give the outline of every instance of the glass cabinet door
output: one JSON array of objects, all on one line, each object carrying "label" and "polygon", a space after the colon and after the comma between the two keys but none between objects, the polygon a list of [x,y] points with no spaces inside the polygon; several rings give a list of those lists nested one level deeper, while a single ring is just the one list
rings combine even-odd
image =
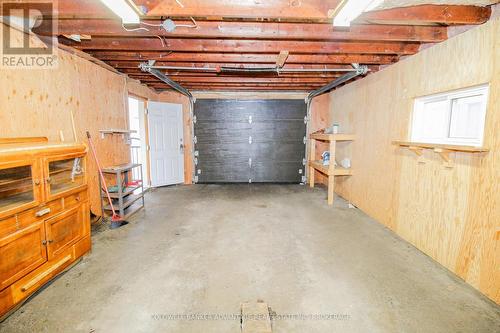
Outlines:
[{"label": "glass cabinet door", "polygon": [[48,177],[46,180],[49,186],[49,194],[52,196],[78,187],[85,184],[84,162],[83,157],[76,157],[74,158],[48,161]]},{"label": "glass cabinet door", "polygon": [[34,180],[35,175],[33,175],[33,166],[29,163],[28,165],[12,166],[0,166],[0,216],[9,211],[18,211],[26,208],[27,205],[31,204],[36,205],[38,200],[35,185],[41,184],[39,179]]}]

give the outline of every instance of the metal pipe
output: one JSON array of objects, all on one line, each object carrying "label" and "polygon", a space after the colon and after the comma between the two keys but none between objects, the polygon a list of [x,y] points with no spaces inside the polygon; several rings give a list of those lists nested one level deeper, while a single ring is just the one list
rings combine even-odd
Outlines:
[{"label": "metal pipe", "polygon": [[284,73],[303,72],[353,72],[357,70],[355,69],[327,69],[329,68],[321,69],[304,69],[299,68],[295,69],[278,69],[278,73]]},{"label": "metal pipe", "polygon": [[158,70],[159,69],[152,68],[151,62],[149,63],[141,63],[139,66],[140,69],[145,72],[148,72],[156,77],[173,88],[173,89],[186,96],[189,98],[191,102],[194,102],[194,98],[192,94],[190,93],[188,89],[184,88],[183,86],[169,78],[168,76]]},{"label": "metal pipe", "polygon": [[355,72],[348,73],[324,86],[318,89],[311,92],[306,98],[306,103],[309,105],[312,99],[317,96],[327,92],[336,87],[360,75],[365,75],[368,71],[368,66],[354,66]]},{"label": "metal pipe", "polygon": [[221,73],[227,72],[232,73],[241,73],[239,72],[248,73],[259,73],[266,72],[277,73],[277,68],[275,67],[263,67],[257,68],[259,67],[253,68],[248,68],[228,67],[221,67],[220,70]]},{"label": "metal pipe", "polygon": [[214,67],[194,67],[172,66],[148,66],[148,68],[156,69],[169,70],[182,70],[191,71],[214,72],[268,72],[283,73],[318,72],[354,72],[358,71],[355,68],[351,69],[337,68],[339,69],[331,68],[321,68],[315,69],[301,68],[293,69],[273,67],[260,67],[250,68],[228,67],[212,68]]},{"label": "metal pipe", "polygon": [[217,69],[215,68],[203,67],[192,67],[172,66],[148,66],[148,68],[155,69],[174,70],[188,70],[190,71],[195,70],[207,72],[217,72]]}]

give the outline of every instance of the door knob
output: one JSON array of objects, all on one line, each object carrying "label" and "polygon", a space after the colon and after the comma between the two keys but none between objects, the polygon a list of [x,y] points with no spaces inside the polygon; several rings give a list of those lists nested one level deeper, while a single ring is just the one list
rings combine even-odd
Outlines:
[{"label": "door knob", "polygon": [[180,147],[181,150],[184,149],[184,146],[181,142]]}]

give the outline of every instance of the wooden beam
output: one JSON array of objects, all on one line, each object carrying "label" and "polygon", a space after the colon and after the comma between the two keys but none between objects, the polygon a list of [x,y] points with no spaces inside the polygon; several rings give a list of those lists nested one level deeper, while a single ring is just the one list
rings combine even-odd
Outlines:
[{"label": "wooden beam", "polygon": [[288,51],[284,51],[282,50],[278,56],[276,62],[276,66],[280,68],[284,66],[285,62],[287,59],[289,55],[289,53]]},{"label": "wooden beam", "polygon": [[[259,19],[266,18],[301,20],[327,20],[326,14],[329,8],[333,8],[338,0],[316,0],[300,1],[278,0],[268,0],[260,2],[255,1],[215,0],[199,0],[195,1],[185,0],[180,0],[184,6],[182,7],[174,0],[163,1],[161,0],[134,0],[135,5],[143,5],[147,8],[147,17],[188,17],[192,16],[197,18],[202,17],[206,18],[213,17],[217,18],[224,17],[239,17]],[[60,1],[56,9],[55,16],[65,18],[74,18],[78,17],[93,18],[111,18],[115,16],[108,8],[96,0],[80,0],[76,1]]]},{"label": "wooden beam", "polygon": [[359,23],[395,24],[400,25],[404,24],[411,25],[430,25],[434,24],[447,25],[453,25],[462,24],[471,25],[484,23],[491,17],[491,8],[487,7],[456,5],[423,5],[416,6],[396,8],[378,11],[367,12],[361,15],[355,22]]},{"label": "wooden beam", "polygon": [[420,43],[380,42],[327,42],[271,41],[249,40],[221,40],[199,39],[169,39],[162,42],[159,38],[117,38],[93,37],[91,41],[83,41],[80,43],[65,39],[60,39],[60,42],[84,50],[104,50],[127,51],[139,51],[143,50],[191,52],[208,52],[247,53],[278,53],[282,50],[288,50],[292,53],[311,54],[324,53],[384,54],[412,55],[419,51]]},{"label": "wooden beam", "polygon": [[[330,24],[275,23],[271,22],[239,22],[217,21],[197,21],[198,28],[194,29],[188,28],[179,28],[170,33],[159,27],[141,26],[149,30],[126,31],[119,20],[107,20],[65,19],[57,21],[57,31],[52,30],[52,20],[44,20],[40,26],[32,30],[36,33],[41,35],[56,34],[62,35],[81,34],[96,36],[133,37],[143,36],[147,37],[164,36],[170,38],[193,38],[197,39],[214,38],[220,38],[282,40],[311,40],[352,41],[356,40],[373,41],[410,41],[431,43],[444,41],[447,37],[447,31],[445,27],[440,27],[381,25],[355,25],[348,29],[339,29]],[[146,23],[153,24],[160,24],[162,20],[147,20]],[[192,24],[192,21],[178,21],[177,24]]]},{"label": "wooden beam", "polygon": [[[161,51],[151,52],[147,51],[135,52],[123,51],[119,52],[107,51],[89,51],[90,54],[99,59],[106,61],[125,61],[136,60],[140,61],[155,60],[165,62],[183,62],[198,63],[202,66],[207,63],[224,63],[229,65],[230,63],[247,64],[275,64],[276,53],[266,54],[261,54],[249,53],[245,54],[225,53],[206,53],[172,52]],[[287,59],[285,67],[295,64],[313,64],[317,65],[324,64],[350,64],[354,63],[367,64],[390,64],[399,60],[398,56],[394,55],[374,55],[352,54],[291,54]]]},{"label": "wooden beam", "polygon": [[[315,0],[301,1],[279,0],[253,1],[203,0],[193,1],[181,0],[184,6],[180,6],[174,1],[161,1],[155,6],[148,11],[148,16],[168,16],[172,17],[177,16],[185,17],[196,16],[206,16],[244,18],[256,18],[307,19],[326,20],[328,10],[337,6],[339,0]],[[140,0],[135,3],[141,3],[141,1],[147,3],[147,1]]]}]

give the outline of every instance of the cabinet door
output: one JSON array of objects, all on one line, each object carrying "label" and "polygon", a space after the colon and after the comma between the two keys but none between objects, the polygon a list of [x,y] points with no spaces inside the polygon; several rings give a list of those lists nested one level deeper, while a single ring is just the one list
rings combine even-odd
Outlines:
[{"label": "cabinet door", "polygon": [[85,217],[85,207],[86,203],[66,211],[59,215],[46,220],[47,250],[49,260],[58,255],[62,251],[84,237],[88,232],[87,220]]},{"label": "cabinet door", "polygon": [[42,185],[42,170],[37,160],[29,160],[20,162],[0,163],[0,218],[17,213],[29,208],[39,205],[43,199],[42,196],[43,192]]},{"label": "cabinet door", "polygon": [[47,159],[46,160],[45,172],[46,176],[45,181],[46,183],[47,197],[49,201],[61,197],[78,189],[85,185],[86,185],[85,162],[84,156],[80,155],[66,155]]},{"label": "cabinet door", "polygon": [[48,260],[45,245],[45,231],[43,222],[38,222],[26,228],[0,239],[0,291]]}]

